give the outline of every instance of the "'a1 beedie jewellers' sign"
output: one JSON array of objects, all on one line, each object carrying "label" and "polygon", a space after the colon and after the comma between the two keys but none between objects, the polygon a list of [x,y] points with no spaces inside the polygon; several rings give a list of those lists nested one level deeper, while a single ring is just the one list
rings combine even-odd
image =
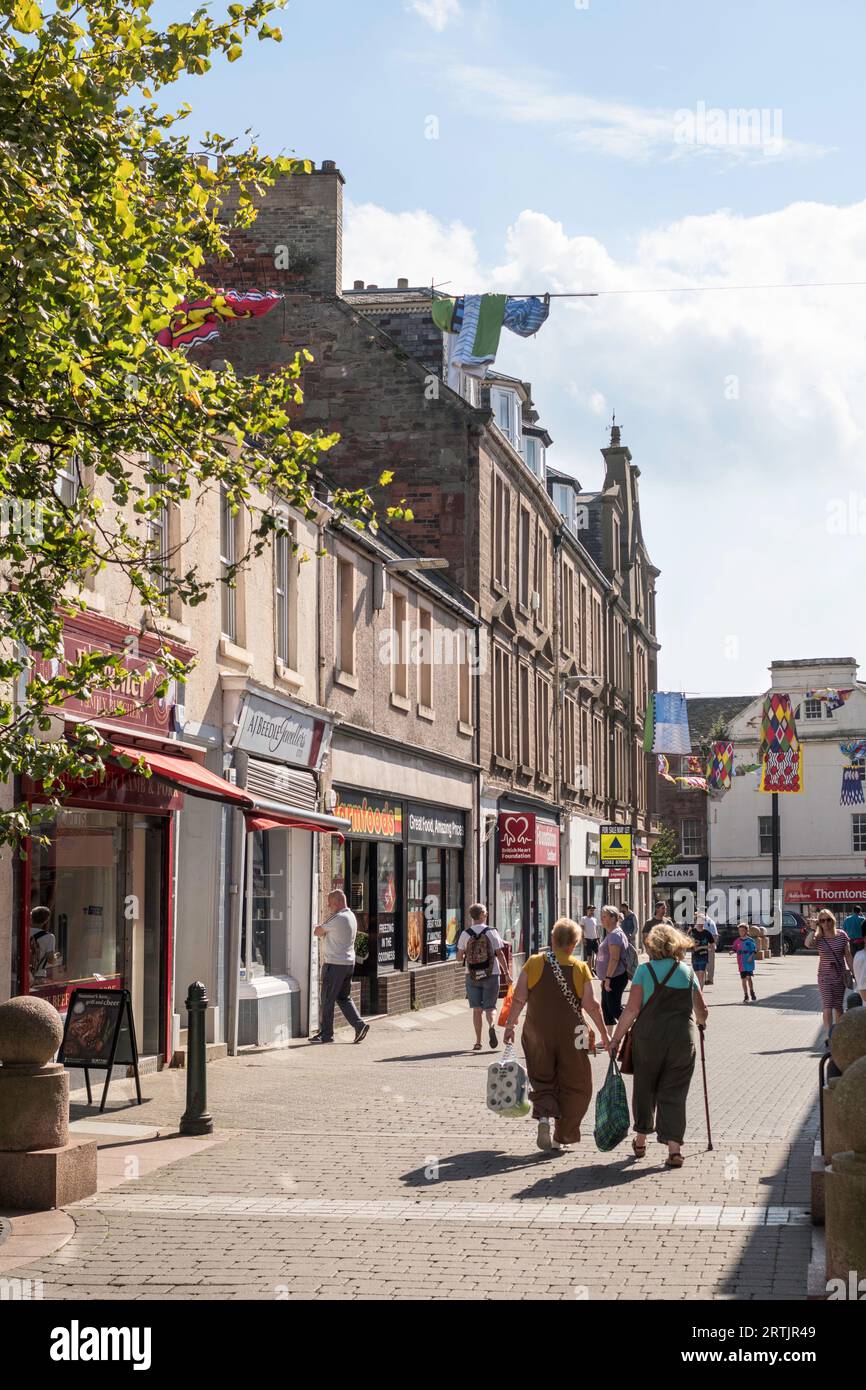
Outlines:
[{"label": "'a1 beedie jewellers' sign", "polygon": [[242,707],[234,742],[236,748],[259,757],[318,771],[328,746],[331,726],[325,721],[301,710],[248,692]]}]

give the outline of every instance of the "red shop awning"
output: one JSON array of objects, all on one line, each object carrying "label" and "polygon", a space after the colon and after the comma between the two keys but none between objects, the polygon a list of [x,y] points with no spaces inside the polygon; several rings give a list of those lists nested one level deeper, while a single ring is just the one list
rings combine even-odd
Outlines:
[{"label": "red shop awning", "polygon": [[252,808],[254,804],[253,798],[246,792],[199,764],[182,757],[115,744],[113,750],[113,756],[132,760],[137,763],[142,759],[153,777],[193,794],[207,799],[223,801],[245,808]]},{"label": "red shop awning", "polygon": [[299,829],[313,832],[335,834],[342,840],[346,831],[351,827],[350,821],[316,812],[299,810],[295,812],[278,812],[258,808],[244,813],[247,831],[262,831],[274,829]]}]

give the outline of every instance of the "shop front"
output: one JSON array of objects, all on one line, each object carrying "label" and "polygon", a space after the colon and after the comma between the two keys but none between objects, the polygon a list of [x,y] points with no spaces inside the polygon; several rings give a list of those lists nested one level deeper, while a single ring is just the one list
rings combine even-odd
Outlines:
[{"label": "shop front", "polygon": [[783,887],[783,902],[785,907],[797,911],[808,920],[821,908],[830,908],[840,920],[850,913],[856,906],[866,904],[866,877],[841,877],[830,878],[785,879]]},{"label": "shop front", "polygon": [[[83,651],[123,653],[128,675],[123,690],[94,690],[88,699],[70,699],[60,712],[68,736],[83,719],[94,724],[119,753],[119,758],[106,754],[104,775],[65,783],[61,807],[26,844],[19,891],[17,992],[40,995],[65,1014],[73,989],[92,985],[130,990],[140,1055],[166,1059],[171,1046],[171,993],[174,914],[172,892],[176,815],[185,804],[182,781],[171,784],[139,769],[137,760],[166,747],[178,755],[168,761],[185,765],[184,748],[171,736],[176,724],[177,692],[173,686],[159,696],[158,640],[96,615],[71,617],[64,625],[63,657],[35,661],[38,675],[56,675]],[[35,806],[47,800],[39,783],[21,778],[20,796]],[[194,653],[172,644],[173,654],[187,662]],[[195,776],[196,762],[187,763]]]},{"label": "shop front", "polygon": [[344,891],[358,921],[356,978],[360,980],[362,1006],[381,1012],[394,1011],[397,999],[405,993],[404,1007],[414,996],[415,976],[425,978],[425,988],[438,995],[444,986],[431,984],[426,967],[454,966],[458,939],[464,920],[466,817],[463,812],[416,802],[405,802],[368,792],[337,787],[333,815],[349,821],[344,844],[332,844],[330,886]]},{"label": "shop front", "polygon": [[514,956],[525,956],[547,948],[550,940],[550,931],[557,914],[557,883],[560,858],[560,828],[557,821],[518,806],[500,811],[497,826],[497,885],[494,924]]},{"label": "shop front", "polygon": [[325,712],[279,696],[273,691],[232,680],[224,692],[226,726],[233,728],[232,757],[238,786],[252,799],[256,810],[232,831],[243,836],[243,902],[238,904],[238,951],[230,947],[232,962],[237,961],[236,999],[233,1004],[237,1019],[237,1046],[270,1046],[307,1033],[315,1014],[317,991],[317,954],[312,949],[312,931],[317,918],[317,863],[314,840],[317,833],[338,834],[346,827],[340,819],[319,812],[321,770],[330,746],[332,722]]}]

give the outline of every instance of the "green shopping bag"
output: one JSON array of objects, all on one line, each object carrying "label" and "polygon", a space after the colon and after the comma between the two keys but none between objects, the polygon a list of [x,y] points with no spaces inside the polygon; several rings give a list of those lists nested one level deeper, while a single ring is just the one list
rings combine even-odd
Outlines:
[{"label": "green shopping bag", "polygon": [[611,1056],[607,1076],[596,1098],[595,1124],[594,1135],[598,1149],[604,1152],[610,1151],[620,1144],[628,1135],[630,1127],[630,1116],[625,1086],[615,1058]]}]

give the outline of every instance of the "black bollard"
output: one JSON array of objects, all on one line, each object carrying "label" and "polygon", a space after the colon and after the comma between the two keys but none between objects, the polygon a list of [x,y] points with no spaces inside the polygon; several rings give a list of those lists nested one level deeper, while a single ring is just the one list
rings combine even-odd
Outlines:
[{"label": "black bollard", "polygon": [[213,1133],[213,1119],[207,1109],[205,1016],[208,1002],[204,984],[198,981],[189,985],[186,1003],[188,1027],[186,1069],[187,1075],[186,1108],[180,1122],[180,1134],[196,1136]]}]

